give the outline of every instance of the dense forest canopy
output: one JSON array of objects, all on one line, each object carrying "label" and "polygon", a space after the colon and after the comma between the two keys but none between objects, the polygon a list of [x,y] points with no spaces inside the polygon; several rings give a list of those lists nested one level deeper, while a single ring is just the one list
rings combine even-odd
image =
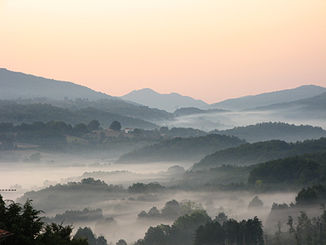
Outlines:
[{"label": "dense forest canopy", "polygon": [[308,153],[315,153],[322,152],[326,150],[326,138],[321,138],[317,140],[307,140],[302,142],[292,143],[287,143],[283,141],[275,140],[270,141],[260,142],[249,144],[243,144],[237,147],[227,149],[219,151],[207,156],[193,166],[193,169],[205,169],[212,168],[217,166],[226,165],[236,165],[240,166],[247,165],[251,165],[272,160]]},{"label": "dense forest canopy", "polygon": [[38,121],[63,121],[70,124],[83,123],[87,123],[92,120],[98,120],[103,125],[107,127],[115,120],[121,122],[126,127],[152,129],[158,127],[153,123],[149,122],[142,119],[131,117],[97,109],[98,108],[89,107],[69,109],[60,107],[45,103],[22,104],[10,101],[0,101],[0,122],[25,123],[32,123]]},{"label": "dense forest canopy", "polygon": [[121,156],[118,162],[144,162],[167,161],[183,161],[198,160],[199,158],[216,151],[219,150],[228,148],[238,146],[246,142],[244,141],[232,136],[228,136],[212,134],[213,135],[202,136],[198,137],[182,138],[176,138],[168,140],[163,141],[159,143],[149,146],[143,148],[138,150]]},{"label": "dense forest canopy", "polygon": [[326,182],[326,152],[323,153],[309,154],[301,156],[297,156],[288,158],[271,161],[257,165],[250,173],[248,182],[251,184],[259,183],[261,184],[288,185],[302,185],[322,183]]}]

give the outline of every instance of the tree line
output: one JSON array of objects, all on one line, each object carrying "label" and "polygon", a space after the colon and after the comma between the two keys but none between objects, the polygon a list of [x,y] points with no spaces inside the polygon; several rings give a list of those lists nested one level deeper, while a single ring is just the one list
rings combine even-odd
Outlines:
[{"label": "tree line", "polygon": [[134,245],[216,245],[264,245],[264,239],[262,225],[261,221],[256,217],[252,219],[244,220],[239,222],[233,219],[228,219],[226,215],[219,215],[216,219],[212,220],[204,210],[197,210],[192,213],[179,217],[171,226],[167,225],[159,225],[155,227],[150,227],[147,231],[143,239],[137,241]]}]

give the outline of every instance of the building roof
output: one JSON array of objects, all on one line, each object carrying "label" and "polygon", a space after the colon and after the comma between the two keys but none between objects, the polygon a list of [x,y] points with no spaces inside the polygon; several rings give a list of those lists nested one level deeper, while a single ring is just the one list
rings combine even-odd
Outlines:
[{"label": "building roof", "polygon": [[13,235],[13,234],[5,230],[0,229],[0,239],[2,239],[7,237]]}]

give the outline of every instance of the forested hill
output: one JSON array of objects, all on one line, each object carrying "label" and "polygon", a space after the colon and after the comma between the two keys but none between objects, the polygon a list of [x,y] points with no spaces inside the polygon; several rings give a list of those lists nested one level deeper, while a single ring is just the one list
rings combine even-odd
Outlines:
[{"label": "forested hill", "polygon": [[118,162],[146,162],[169,161],[197,161],[204,156],[213,152],[231,147],[238,146],[246,142],[240,139],[233,136],[216,135],[212,135],[203,136],[199,137],[181,138],[176,138],[168,140],[146,147],[140,149],[136,151],[121,156]]},{"label": "forested hill", "polygon": [[93,120],[98,120],[103,126],[107,127],[114,121],[119,121],[124,127],[145,128],[154,128],[157,126],[155,124],[139,119],[120,115],[88,107],[89,108],[78,109],[72,110],[58,107],[47,104],[19,104],[14,102],[8,101],[0,101],[0,122],[25,123],[30,123],[38,121],[46,122],[49,121],[63,121],[67,123],[73,124],[80,123],[87,123]]},{"label": "forested hill", "polygon": [[226,135],[232,135],[245,140],[249,142],[255,142],[271,140],[283,140],[289,142],[293,142],[305,140],[310,139],[318,139],[326,136],[326,131],[319,127],[315,127],[307,125],[302,125],[298,126],[296,125],[278,122],[267,122],[263,123],[258,123],[258,124],[241,127],[236,127],[232,129],[224,130],[214,130],[209,133],[214,133]]},{"label": "forested hill", "polygon": [[71,110],[79,110],[87,108],[93,108],[102,111],[129,117],[131,117],[153,122],[172,119],[174,115],[165,111],[136,104],[132,104],[122,100],[112,99],[102,99],[93,101],[86,99],[76,99],[72,100],[68,99],[62,100],[57,100],[45,98],[32,98],[34,99],[29,99],[7,100],[0,103],[9,102],[13,103],[26,105],[33,104],[49,104],[58,107]]},{"label": "forested hill", "polygon": [[237,147],[227,149],[219,151],[207,156],[193,166],[193,170],[207,169],[212,168],[223,165],[235,165],[239,166],[250,165],[278,159],[293,156],[300,155],[308,153],[314,153],[326,151],[326,138],[321,138],[317,140],[309,140],[301,142],[295,143],[287,143],[283,141],[275,140],[263,142],[254,143],[250,144],[244,144]]},{"label": "forested hill", "polygon": [[251,171],[248,180],[249,184],[255,184],[259,183],[261,185],[271,184],[272,185],[295,185],[299,186],[316,184],[325,183],[326,181],[326,151],[322,153],[309,154],[271,161],[265,163],[259,164]]}]

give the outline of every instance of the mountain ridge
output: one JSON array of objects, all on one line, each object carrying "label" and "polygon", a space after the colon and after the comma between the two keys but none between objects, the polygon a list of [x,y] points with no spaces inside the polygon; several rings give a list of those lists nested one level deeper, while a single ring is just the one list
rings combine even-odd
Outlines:
[{"label": "mountain ridge", "polygon": [[34,104],[36,103],[47,104],[72,110],[81,109],[90,107],[103,112],[126,117],[139,119],[143,121],[147,120],[152,122],[151,125],[157,121],[170,119],[173,115],[165,111],[152,108],[133,103],[130,103],[119,98],[108,95],[104,93],[95,91],[85,86],[79,85],[71,82],[55,80],[18,72],[11,71],[4,68],[0,68],[0,97],[2,101],[14,101],[19,103],[17,104]]},{"label": "mountain ridge", "polygon": [[[104,99],[120,99],[104,93],[96,91],[85,86],[80,85],[72,82],[50,79],[21,72],[11,71],[5,68],[0,68],[0,87],[1,85],[0,95],[2,99],[18,99],[22,98],[25,99],[32,98],[45,97],[53,99],[60,99],[71,98],[69,99],[86,98],[91,100]],[[40,97],[40,90],[42,91],[42,95]]]},{"label": "mountain ridge", "polygon": [[[181,108],[197,108],[201,110],[215,109],[234,110],[249,110],[256,109],[261,110],[266,109],[270,106],[275,108],[282,109],[282,106],[294,106],[296,102],[300,103],[304,100],[308,100],[325,93],[326,95],[326,88],[312,84],[300,86],[292,89],[287,89],[246,96],[224,100],[213,104],[209,104],[201,100],[179,94],[174,92],[170,93],[159,93],[150,88],[134,90],[124,96],[116,97],[106,94],[72,82],[56,80],[19,72],[9,70],[5,68],[0,68],[0,96],[2,100],[28,99],[35,98],[47,98],[57,100],[76,99],[86,99],[92,101],[107,99],[108,100],[120,101],[135,106],[146,106],[150,108],[155,108],[167,111],[171,113]],[[314,105],[314,102],[309,103]]]},{"label": "mountain ridge", "polygon": [[130,101],[147,106],[165,110],[169,112],[173,112],[178,109],[182,107],[195,107],[201,109],[208,109],[209,105],[205,102],[201,100],[195,99],[189,96],[185,96],[174,92],[166,94],[156,92],[152,89],[148,88],[144,88],[142,89],[134,90],[127,94],[120,97],[125,100]]},{"label": "mountain ridge", "polygon": [[230,110],[249,110],[253,108],[261,107],[276,104],[292,102],[303,99],[314,97],[319,95],[326,91],[325,87],[318,86],[316,85],[310,84],[308,85],[304,85],[300,86],[290,89],[286,89],[269,92],[252,95],[244,96],[225,100],[209,105],[213,108],[218,108]]}]

